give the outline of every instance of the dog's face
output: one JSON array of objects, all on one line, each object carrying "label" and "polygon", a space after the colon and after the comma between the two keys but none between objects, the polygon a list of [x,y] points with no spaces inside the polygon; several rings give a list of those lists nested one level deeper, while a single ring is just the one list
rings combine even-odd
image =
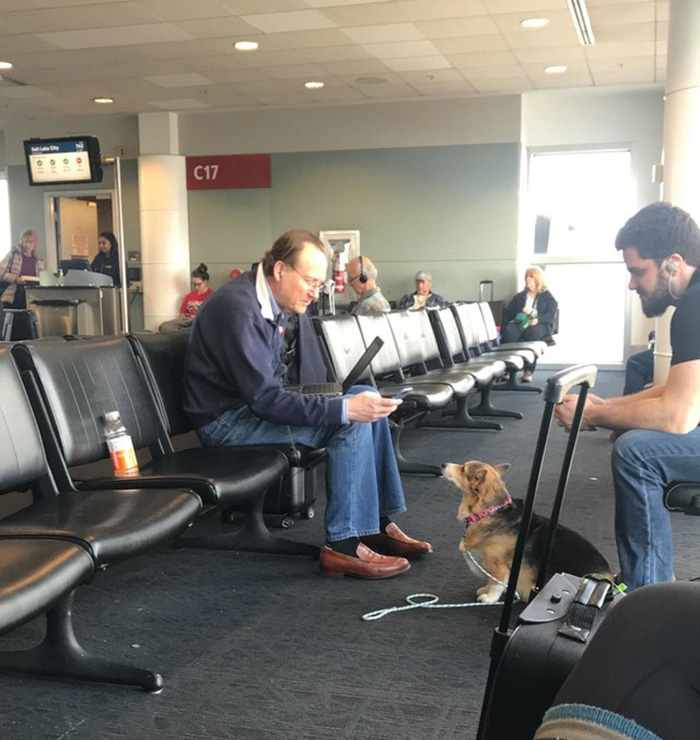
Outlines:
[{"label": "dog's face", "polygon": [[462,521],[468,516],[503,502],[507,498],[508,492],[501,476],[510,468],[510,464],[505,463],[492,466],[479,461],[469,461],[462,464],[447,463],[442,466],[442,471],[445,478],[457,486],[463,493],[462,500],[458,509],[457,518]]}]

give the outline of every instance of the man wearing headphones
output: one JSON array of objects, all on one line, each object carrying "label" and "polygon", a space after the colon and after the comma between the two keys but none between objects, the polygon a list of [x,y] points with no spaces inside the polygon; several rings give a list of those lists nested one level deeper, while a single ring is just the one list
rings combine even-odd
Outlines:
[{"label": "man wearing headphones", "polygon": [[[615,245],[622,253],[630,276],[629,287],[639,295],[644,313],[649,317],[659,316],[670,306],[676,306],[670,329],[672,354],[670,371],[666,382],[631,395],[604,400],[589,393],[583,417],[583,428],[603,427],[624,432],[616,441],[611,457],[616,499],[616,539],[623,581],[631,589],[652,583],[674,580],[672,535],[669,513],[663,506],[663,489],[670,481],[700,480],[700,324],[700,270],[700,230],[688,213],[667,203],[657,202],[644,208],[628,220],[617,236]],[[570,429],[576,402],[576,396],[567,396],[555,411],[559,424]]]},{"label": "man wearing headphones", "polygon": [[376,283],[378,272],[372,261],[367,257],[360,256],[349,260],[346,267],[347,281],[359,298],[351,313],[358,315],[378,314],[392,310],[389,302],[385,299]]}]

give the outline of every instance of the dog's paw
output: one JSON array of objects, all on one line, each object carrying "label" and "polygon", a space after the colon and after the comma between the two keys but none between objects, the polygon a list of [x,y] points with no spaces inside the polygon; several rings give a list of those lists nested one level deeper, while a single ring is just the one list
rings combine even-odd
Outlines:
[{"label": "dog's paw", "polygon": [[[494,604],[498,602],[500,598],[501,593],[492,591],[485,587],[483,587],[487,589],[482,593],[478,593],[477,600],[479,602],[487,604]],[[483,589],[479,589],[480,592]]]},{"label": "dog's paw", "polygon": [[489,584],[484,586],[480,587],[476,592],[477,596],[479,596],[488,592],[490,588]]}]

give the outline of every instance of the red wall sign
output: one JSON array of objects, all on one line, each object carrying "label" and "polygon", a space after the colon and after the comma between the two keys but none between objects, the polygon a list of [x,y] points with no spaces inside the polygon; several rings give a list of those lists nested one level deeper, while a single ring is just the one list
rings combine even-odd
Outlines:
[{"label": "red wall sign", "polygon": [[271,167],[269,154],[252,154],[250,155],[232,155],[196,156],[186,157],[187,185],[187,190],[206,189],[263,188],[271,188]]}]

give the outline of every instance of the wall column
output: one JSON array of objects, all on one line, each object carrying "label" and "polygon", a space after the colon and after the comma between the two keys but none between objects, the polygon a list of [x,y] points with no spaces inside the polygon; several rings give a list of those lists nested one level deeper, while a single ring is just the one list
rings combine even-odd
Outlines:
[{"label": "wall column", "polygon": [[[665,102],[663,199],[687,211],[700,223],[700,46],[697,41],[700,36],[700,3],[696,0],[671,0],[668,45],[668,65]],[[670,322],[673,311],[667,311],[656,323],[656,344],[654,368],[654,383],[665,383],[670,365]]]},{"label": "wall column", "polygon": [[185,157],[179,155],[177,116],[172,113],[148,113],[139,115],[140,154],[138,163],[142,274],[144,301],[144,321],[146,329],[156,330],[162,322],[177,317],[180,303],[189,290],[190,272],[188,210]]}]

